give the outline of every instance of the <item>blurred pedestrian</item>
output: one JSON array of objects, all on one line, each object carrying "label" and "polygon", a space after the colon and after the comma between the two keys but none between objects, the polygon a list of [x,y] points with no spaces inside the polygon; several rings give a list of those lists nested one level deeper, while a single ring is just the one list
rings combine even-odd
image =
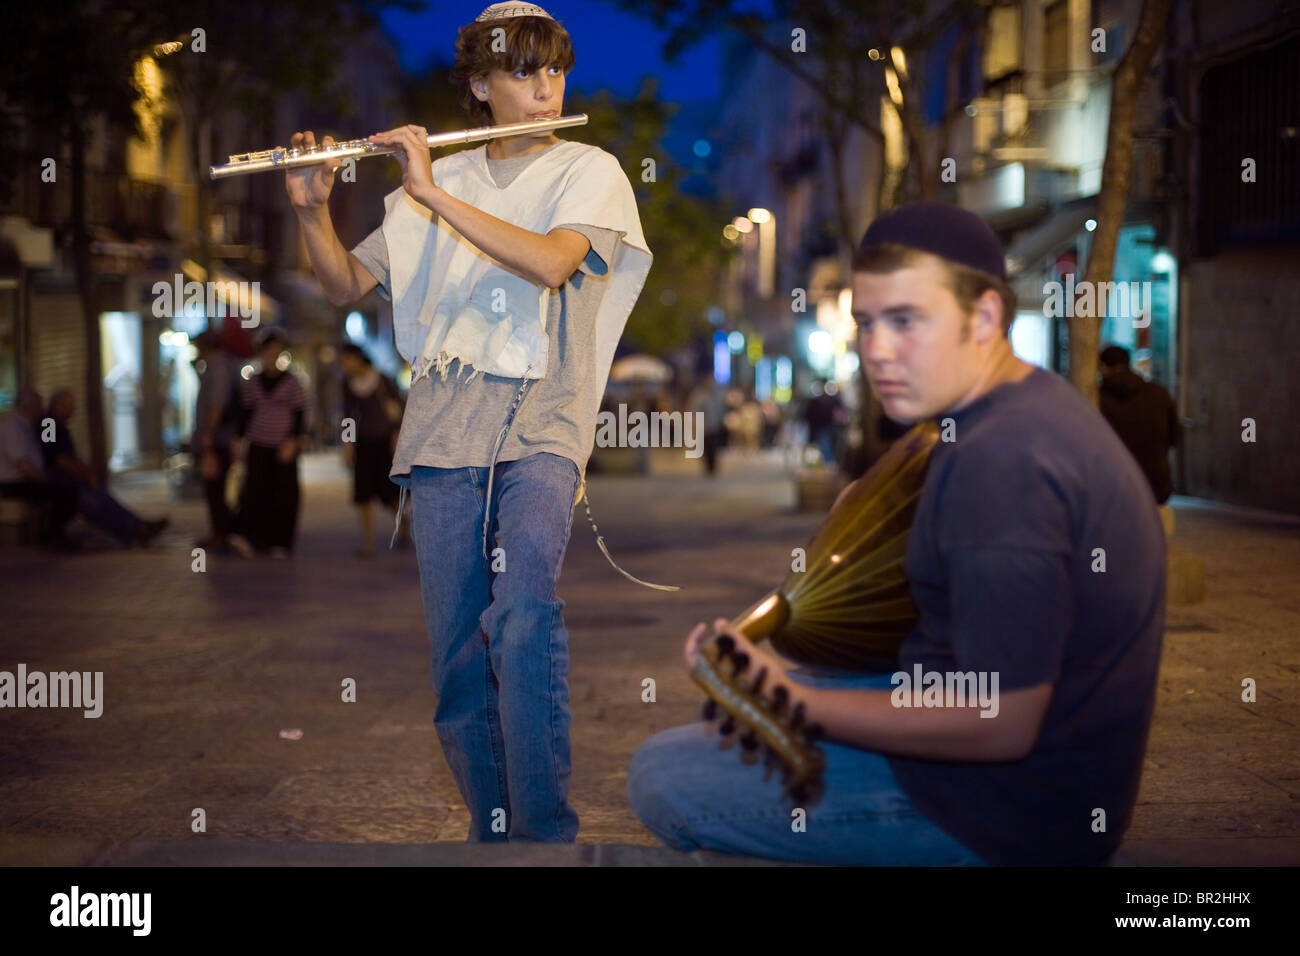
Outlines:
[{"label": "blurred pedestrian", "polygon": [[756,452],[759,447],[759,443],[764,421],[762,410],[753,393],[749,390],[738,409],[738,429],[743,447],[750,452]]},{"label": "blurred pedestrian", "polygon": [[770,397],[760,402],[760,407],[763,417],[763,425],[760,443],[763,448],[771,448],[776,444],[783,422],[780,406]]},{"label": "blurred pedestrian", "polygon": [[45,473],[43,452],[37,438],[43,405],[41,395],[30,387],[24,387],[18,392],[14,409],[0,421],[0,497],[28,501],[38,508],[40,521],[39,544],[62,544],[64,527],[76,510],[75,492],[68,485],[49,481]]},{"label": "blurred pedestrian", "polygon": [[1174,401],[1167,390],[1158,383],[1147,381],[1130,369],[1130,354],[1127,349],[1112,345],[1102,350],[1099,357],[1099,369],[1102,377],[1099,394],[1100,411],[1138,462],[1150,485],[1158,504],[1164,504],[1173,492],[1168,452],[1179,440],[1180,426]]},{"label": "blurred pedestrian", "polygon": [[694,388],[687,401],[687,413],[703,412],[703,455],[707,474],[712,475],[716,473],[718,452],[727,445],[727,431],[724,421],[726,406],[723,392],[712,373],[707,373]]},{"label": "blurred pedestrian", "polygon": [[368,355],[357,345],[349,343],[340,347],[340,366],[344,374],[343,391],[343,417],[351,422],[351,436],[345,426],[343,454],[353,473],[353,502],[359,513],[362,541],[358,556],[373,557],[375,552],[372,500],[377,499],[388,509],[395,512],[399,496],[398,485],[390,479],[394,450],[404,411],[403,401],[395,383],[376,369]]},{"label": "blurred pedestrian", "polygon": [[147,545],[168,526],[170,519],[144,520],[116,500],[102,484],[93,470],[78,454],[71,432],[70,420],[76,409],[76,398],[68,389],[58,389],[51,397],[46,415],[54,420],[52,441],[42,442],[47,479],[60,484],[75,496],[76,507],[88,523],[112,537],[124,546]]},{"label": "blurred pedestrian", "polygon": [[823,462],[833,466],[837,461],[838,431],[847,418],[836,384],[825,379],[819,379],[814,382],[812,395],[805,404],[803,417],[808,429],[808,442],[819,449]]},{"label": "blurred pedestrian", "polygon": [[194,343],[199,352],[195,365],[201,379],[196,401],[194,433],[191,442],[191,451],[197,462],[204,487],[209,519],[209,534],[195,543],[200,547],[225,550],[233,516],[226,499],[226,485],[232,459],[231,447],[240,415],[239,370],[242,364],[222,348],[220,334],[210,329],[195,337]]},{"label": "blurred pedestrian", "polygon": [[263,333],[259,341],[260,371],[241,384],[241,416],[235,434],[244,441],[235,453],[246,457],[246,474],[236,522],[238,533],[229,534],[230,545],[246,556],[253,552],[283,559],[291,554],[296,534],[300,500],[298,457],[306,445],[306,394],[296,375],[287,372],[286,334],[274,326]]}]

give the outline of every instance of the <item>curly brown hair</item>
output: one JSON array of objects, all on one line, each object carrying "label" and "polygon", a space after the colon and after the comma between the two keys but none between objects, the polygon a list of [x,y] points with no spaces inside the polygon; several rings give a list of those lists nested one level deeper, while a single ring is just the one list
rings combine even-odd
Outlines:
[{"label": "curly brown hair", "polygon": [[[576,59],[569,34],[559,22],[545,17],[522,16],[471,22],[459,30],[456,43],[456,53],[450,80],[456,88],[461,104],[476,124],[491,125],[494,121],[489,105],[475,97],[470,86],[470,80],[499,69],[512,73],[521,69],[532,71],[558,64],[566,74],[574,67]],[[497,42],[495,50],[493,30],[504,30],[503,43]]]}]

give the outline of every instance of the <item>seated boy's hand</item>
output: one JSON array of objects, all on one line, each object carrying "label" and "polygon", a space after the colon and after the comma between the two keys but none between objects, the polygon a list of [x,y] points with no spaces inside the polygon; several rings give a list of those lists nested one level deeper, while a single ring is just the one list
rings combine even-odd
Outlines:
[{"label": "seated boy's hand", "polygon": [[715,620],[711,633],[706,623],[700,622],[688,635],[684,650],[684,657],[688,671],[693,668],[701,646],[712,637],[725,634],[731,637],[735,643],[736,651],[745,653],[751,662],[745,673],[751,676],[757,673],[759,669],[766,667],[767,671],[765,686],[770,687],[773,680],[780,678],[784,683],[785,673],[784,664],[775,655],[759,649],[726,619],[719,618]]}]

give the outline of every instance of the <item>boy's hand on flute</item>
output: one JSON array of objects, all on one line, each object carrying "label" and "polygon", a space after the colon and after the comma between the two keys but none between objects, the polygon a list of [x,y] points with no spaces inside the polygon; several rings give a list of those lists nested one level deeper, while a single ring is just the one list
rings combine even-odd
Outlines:
[{"label": "boy's hand on flute", "polygon": [[429,135],[423,126],[408,125],[396,129],[371,135],[368,139],[377,145],[390,146],[401,146],[402,150],[393,154],[402,170],[402,183],[408,195],[432,209],[432,198],[438,191],[432,176],[432,162],[427,140]]},{"label": "boy's hand on flute", "polygon": [[[292,206],[298,209],[307,209],[325,205],[329,197],[337,168],[341,165],[342,160],[335,158],[323,164],[286,170],[286,189]],[[291,145],[298,148],[317,145],[313,131],[295,132],[291,139]],[[327,135],[321,142],[320,146],[330,146],[334,144],[333,138]]]}]

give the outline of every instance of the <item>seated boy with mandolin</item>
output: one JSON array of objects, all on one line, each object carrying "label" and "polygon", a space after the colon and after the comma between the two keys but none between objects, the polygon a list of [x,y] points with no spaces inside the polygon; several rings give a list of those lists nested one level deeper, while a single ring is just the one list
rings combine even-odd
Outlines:
[{"label": "seated boy with mandolin", "polygon": [[[938,421],[945,437],[935,446],[908,540],[905,570],[919,619],[899,650],[899,674],[974,672],[998,691],[995,709],[970,700],[956,707],[938,695],[923,707],[897,693],[898,675],[806,677],[720,620],[713,627],[781,694],[823,729],[824,779],[821,797],[792,808],[777,779],[719,749],[707,725],[693,724],[659,733],[637,750],[629,771],[629,797],[638,815],[662,841],[681,850],[708,849],[805,862],[912,865],[1084,865],[1106,862],[1131,821],[1153,707],[1165,612],[1165,540],[1143,473],[1096,409],[1059,376],[1016,359],[1008,337],[1014,306],[999,240],[976,215],[943,203],[908,204],[877,218],[865,235],[853,265],[853,313],[859,326],[861,365],[887,415],[898,422]],[[713,635],[700,623],[686,639],[688,668]]]}]

